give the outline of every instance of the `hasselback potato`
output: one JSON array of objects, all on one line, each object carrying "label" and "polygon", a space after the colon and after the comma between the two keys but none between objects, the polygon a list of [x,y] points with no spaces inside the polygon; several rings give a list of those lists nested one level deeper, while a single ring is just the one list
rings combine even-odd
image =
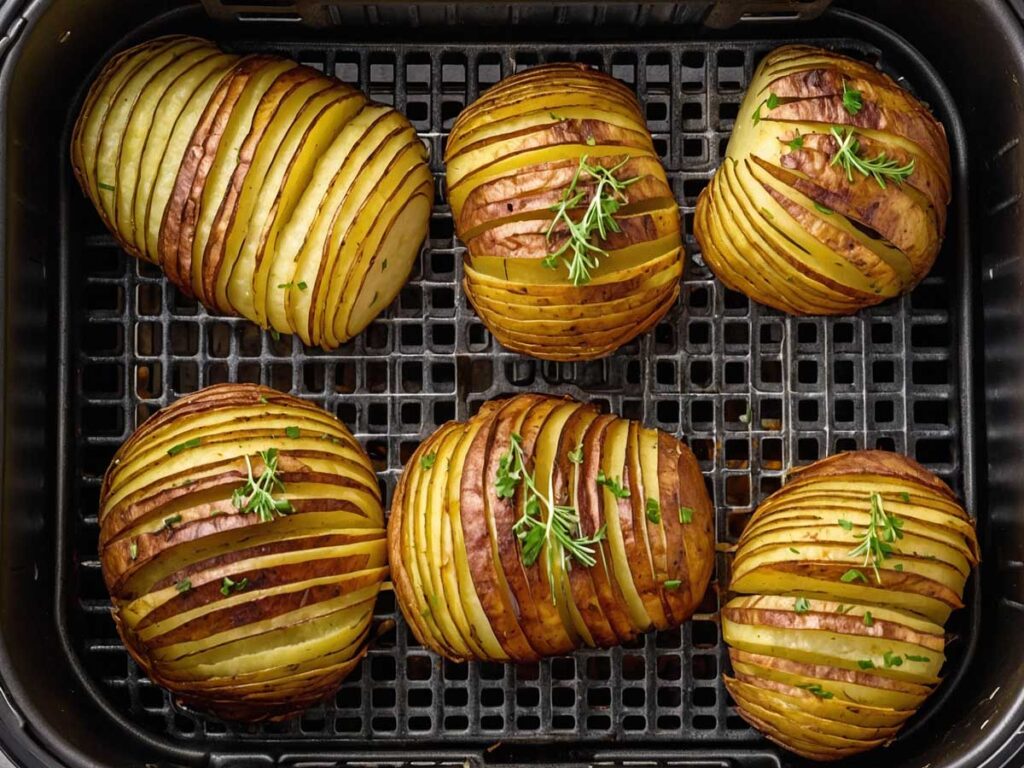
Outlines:
[{"label": "hasselback potato", "polygon": [[100,558],[117,628],[129,652],[151,678],[187,703],[229,719],[253,721],[290,716],[332,694],[365,653],[376,597],[387,575],[385,530],[378,481],[362,448],[338,420],[316,406],[262,386],[227,384],[210,387],[182,398],[146,421],[118,450],[103,480],[100,502]]},{"label": "hasselback potato", "polygon": [[138,45],[112,58],[91,87],[74,128],[71,151],[74,174],[111,232],[130,254],[158,265],[177,288],[216,312],[243,316],[274,332],[298,334],[306,344],[333,348],[356,335],[391,302],[406,280],[426,234],[434,187],[424,148],[408,121],[391,107],[372,103],[359,91],[313,69],[276,56],[226,54],[199,37],[169,36]]},{"label": "hasselback potato", "polygon": [[889,742],[935,687],[945,660],[945,620],[961,603],[966,580],[980,556],[973,523],[946,484],[909,458],[879,450],[839,454],[797,471],[792,480],[758,507],[740,538],[733,562],[730,592],[741,593],[722,609],[723,637],[729,646],[734,675],[724,680],[741,716],[782,746],[811,759],[833,760]]},{"label": "hasselback potato", "polygon": [[758,66],[739,111],[724,161],[699,198],[694,227],[705,261],[724,284],[764,304],[792,314],[848,314],[911,290],[931,269],[942,243],[951,191],[950,153],[943,126],[920,101],[874,67],[825,50],[804,46],[785,46],[770,53]]},{"label": "hasselback potato", "polygon": [[388,545],[395,591],[403,613],[420,643],[451,659],[525,661],[568,652],[582,646],[610,646],[627,641],[650,629],[676,626],[693,614],[708,584],[714,560],[714,510],[694,456],[686,446],[669,435],[572,400],[538,395],[520,395],[504,401],[491,401],[466,423],[448,422],[418,447],[397,485],[388,526]]},{"label": "hasselback potato", "polygon": [[580,64],[553,64],[530,69],[500,81],[459,114],[446,145],[446,184],[456,232],[466,245],[463,287],[487,329],[507,348],[548,360],[583,360],[605,356],[653,326],[672,307],[678,295],[683,266],[678,208],[634,93],[616,79]]}]

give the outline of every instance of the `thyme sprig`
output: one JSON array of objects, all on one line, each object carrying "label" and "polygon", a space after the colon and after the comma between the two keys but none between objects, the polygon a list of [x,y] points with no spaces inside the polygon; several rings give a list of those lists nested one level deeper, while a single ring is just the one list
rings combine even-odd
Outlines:
[{"label": "thyme sprig", "polygon": [[[588,155],[581,155],[577,169],[568,187],[564,190],[558,203],[549,207],[555,214],[545,234],[546,240],[550,243],[558,225],[564,225],[570,234],[562,244],[543,259],[543,267],[556,269],[560,260],[567,268],[570,281],[575,286],[587,283],[591,280],[591,271],[598,266],[600,257],[607,257],[607,251],[593,242],[595,234],[600,241],[607,239],[608,233],[621,233],[621,228],[614,215],[629,201],[625,190],[643,177],[639,176],[628,179],[618,179],[615,174],[629,161],[630,156],[611,167],[588,164]],[[597,181],[582,217],[576,222],[569,213],[580,206],[588,197],[587,189],[579,189],[580,179],[585,175]]]},{"label": "thyme sprig", "polygon": [[885,511],[879,492],[872,492],[870,496],[870,519],[866,531],[858,536],[861,543],[847,554],[852,557],[863,556],[863,565],[872,567],[877,582],[881,584],[879,566],[893,554],[893,544],[904,535],[902,530],[904,523],[902,519]]},{"label": "thyme sprig", "polygon": [[883,151],[871,160],[860,156],[860,144],[853,129],[831,126],[831,134],[839,145],[829,165],[840,165],[846,173],[848,180],[852,183],[854,170],[866,176],[874,178],[881,188],[885,189],[887,180],[899,184],[906,180],[913,172],[915,167],[915,159],[911,158],[907,164],[900,166],[896,160],[889,158]]},{"label": "thyme sprig", "polygon": [[284,516],[294,511],[290,502],[286,499],[274,499],[274,492],[285,492],[284,484],[277,475],[277,450],[272,448],[258,453],[264,464],[264,469],[258,478],[254,477],[252,465],[249,456],[245,456],[248,475],[246,483],[232,493],[232,505],[242,514],[257,514],[261,522],[272,522],[276,515]]},{"label": "thyme sprig", "polygon": [[508,451],[500,457],[495,484],[498,498],[511,500],[520,486],[524,488],[523,515],[513,524],[513,530],[521,546],[521,560],[526,567],[532,566],[538,559],[542,551],[545,552],[548,578],[553,604],[557,601],[554,580],[554,565],[560,557],[562,570],[571,570],[573,559],[588,568],[595,564],[595,545],[605,538],[606,530],[604,525],[591,537],[581,536],[578,514],[573,507],[557,504],[537,487],[534,476],[527,471],[521,436],[513,433]]}]

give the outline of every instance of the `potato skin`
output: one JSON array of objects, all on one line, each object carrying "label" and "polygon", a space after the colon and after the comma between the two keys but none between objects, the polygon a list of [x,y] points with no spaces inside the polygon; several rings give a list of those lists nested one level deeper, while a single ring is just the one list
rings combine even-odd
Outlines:
[{"label": "potato skin", "polygon": [[[694,228],[705,261],[722,281],[757,301],[792,315],[846,315],[912,290],[930,270],[941,248],[952,187],[949,147],[942,124],[918,100],[877,69],[823,49],[797,45],[780,47],[761,60],[742,103],[723,164],[698,199]],[[833,130],[852,132],[859,145],[856,155],[866,161],[884,157],[898,166],[914,165],[903,183],[891,178],[884,185],[855,169],[848,172],[836,160],[840,147]],[[775,262],[779,267],[765,270],[764,261]]]},{"label": "potato skin", "polygon": [[[263,386],[225,383],[188,395],[152,416],[120,447],[105,475],[100,495],[100,557],[117,629],[128,651],[150,677],[190,705],[227,719],[250,721],[288,718],[333,693],[366,651],[376,596],[387,576],[385,531],[379,489],[368,458],[342,423],[316,406]],[[289,508],[266,517],[237,508],[232,495],[246,487],[250,472],[259,483],[270,462],[281,484],[271,487],[273,500],[288,500]]]},{"label": "potato skin", "polygon": [[[714,509],[692,452],[676,438],[566,398],[527,394],[488,403],[464,425],[450,421],[420,445],[399,480],[388,526],[388,542],[395,590],[401,609],[425,646],[450,659],[529,661],[586,646],[611,647],[647,631],[677,626],[694,613],[710,580],[714,556]],[[588,566],[548,542],[535,561],[526,565],[517,529],[531,499],[537,499],[539,520],[547,522],[548,503],[570,508],[580,526],[570,534],[577,539],[604,531],[593,547],[594,565]],[[498,480],[507,474],[516,445],[539,496],[533,493],[523,476],[510,487]],[[447,505],[440,508],[417,490],[445,484],[450,492]],[[431,581],[431,576],[454,565],[456,582]],[[499,651],[485,652],[478,638],[492,638]],[[444,634],[440,627],[459,627],[458,634]],[[461,542],[461,548],[449,552],[451,542]],[[435,518],[439,526],[420,524]],[[622,486],[617,496],[609,486]]]},{"label": "potato skin", "polygon": [[[721,609],[723,636],[729,648],[735,676],[726,676],[726,684],[741,716],[782,747],[813,760],[836,760],[889,742],[940,681],[945,645],[944,622],[951,610],[962,606],[962,595],[971,567],[979,561],[973,522],[944,481],[908,457],[884,451],[853,451],[832,456],[793,471],[787,483],[757,507],[741,537],[732,561],[730,590],[735,596]],[[888,549],[878,558],[855,551],[873,526],[878,541]]]},{"label": "potato skin", "polygon": [[[278,333],[296,333],[307,345],[333,349],[361,332],[395,298],[411,272],[427,230],[435,191],[425,148],[409,121],[390,106],[371,103],[363,93],[318,71],[274,55],[226,55],[207,39],[168,35],[136,46],[111,58],[92,85],[71,135],[71,158],[74,175],[115,238],[131,255],[158,265],[177,288],[220,314],[242,316]],[[376,118],[382,113],[395,131],[375,129]]]},{"label": "potato skin", "polygon": [[[580,64],[549,64],[514,75],[493,86],[458,116],[446,146],[446,185],[457,234],[466,245],[464,291],[490,332],[508,349],[550,360],[587,360],[603,357],[655,325],[675,304],[684,261],[677,203],[634,94],[616,79]],[[598,190],[597,171],[582,172],[584,161],[588,167],[614,168],[618,181],[633,180],[613,216],[617,229],[588,233],[586,242],[602,251],[588,281],[570,281],[567,261],[544,262],[570,239],[569,227],[553,211],[565,199],[580,197],[567,213],[578,223]],[[543,318],[557,324],[571,317],[580,321],[552,332],[523,333],[515,323],[549,295],[550,288],[557,288],[562,299]],[[603,324],[588,309],[609,300],[633,306]],[[509,301],[499,307],[487,300],[495,288],[509,293]],[[655,286],[636,282],[637,270],[656,264],[658,269],[646,273]],[[652,293],[642,307],[631,299],[644,292]]]}]

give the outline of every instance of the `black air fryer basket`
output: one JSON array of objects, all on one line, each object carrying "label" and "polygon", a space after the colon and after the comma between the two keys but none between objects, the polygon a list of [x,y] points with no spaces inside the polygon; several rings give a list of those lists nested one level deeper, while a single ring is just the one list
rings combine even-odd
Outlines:
[{"label": "black air fryer basket", "polygon": [[[950,483],[978,519],[984,562],[954,620],[945,682],[896,742],[859,762],[917,768],[1020,765],[1024,736],[1024,393],[1020,362],[1024,345],[1024,30],[1021,0],[687,0],[671,3],[379,3],[206,0],[201,7],[162,0],[0,0],[0,287],[2,291],[0,581],[0,748],[18,766],[206,766],[218,768],[519,764],[765,768],[799,762],[766,742],[738,717],[720,679],[728,658],[717,622],[719,593],[714,582],[692,623],[619,649],[587,651],[530,665],[445,663],[418,645],[386,592],[377,613],[396,622],[334,699],[287,723],[243,728],[181,708],[139,672],[116,637],[96,553],[99,480],[115,449],[145,417],[187,392],[224,380],[261,382],[316,402],[341,417],[364,443],[388,493],[417,443],[448,419],[469,417],[486,399],[522,391],[569,393],[686,438],[699,460],[717,504],[717,540],[734,543],[753,506],[779,486],[786,470],[840,450],[877,447],[909,453]],[[206,35],[233,51],[274,51],[336,75],[406,113],[429,146],[440,193],[418,269],[395,303],[359,337],[331,354],[270,336],[244,320],[216,317],[180,294],[154,269],[121,252],[73,181],[68,158],[69,131],[90,81],[112,52],[170,30]],[[509,353],[494,341],[461,295],[461,251],[443,195],[444,140],[459,110],[504,76],[540,62],[583,60],[635,87],[684,215],[688,252],[685,286],[676,308],[651,332],[602,361],[558,365]],[[720,162],[746,86],[760,57],[778,44],[797,41],[821,44],[877,64],[931,105],[946,127],[952,148],[955,191],[946,243],[933,272],[912,294],[844,319],[791,318],[753,303],[717,282],[703,263],[691,231],[695,199]]]}]

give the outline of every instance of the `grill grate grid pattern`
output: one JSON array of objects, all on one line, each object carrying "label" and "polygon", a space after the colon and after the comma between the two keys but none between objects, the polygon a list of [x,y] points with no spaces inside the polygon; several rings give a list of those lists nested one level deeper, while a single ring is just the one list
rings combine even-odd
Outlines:
[{"label": "grill grate grid pattern", "polygon": [[[96,511],[100,478],[115,449],[144,418],[186,392],[221,381],[255,381],[298,394],[336,413],[365,444],[389,499],[397,474],[419,442],[447,419],[465,419],[489,398],[528,389],[569,393],[688,439],[717,502],[719,541],[734,542],[754,505],[780,485],[785,470],[839,450],[877,447],[909,452],[963,491],[956,316],[955,258],[951,236],[934,272],[912,295],[845,319],[787,318],[723,287],[703,265],[691,234],[684,294],[657,329],[605,360],[575,365],[540,362],[509,353],[495,343],[460,293],[460,251],[443,197],[442,155],[446,134],[459,110],[501,77],[543,61],[574,59],[596,65],[635,87],[678,198],[688,234],[697,196],[717,166],[753,67],[771,43],[701,42],[630,46],[491,46],[366,48],[303,43],[239,44],[238,49],[274,50],[338,76],[407,113],[429,148],[440,194],[420,264],[393,306],[360,337],[333,353],[309,349],[287,336],[276,341],[246,321],[215,317],[173,290],[154,268],[122,254],[79,194],[72,195],[73,217],[85,231],[68,233],[74,267],[68,271],[74,368],[71,537],[72,573],[67,618],[86,670],[125,719],[154,734],[229,750],[283,739],[373,743],[384,746],[538,740],[755,744],[760,739],[735,715],[719,677],[727,656],[718,631],[716,579],[694,621],[677,630],[649,635],[632,646],[517,666],[443,663],[418,647],[397,613],[391,593],[382,594],[377,616],[398,621],[332,701],[289,723],[248,728],[226,725],[180,708],[138,672],[116,637],[98,564]],[[841,51],[879,62],[877,48],[846,39],[828,42]]]}]

